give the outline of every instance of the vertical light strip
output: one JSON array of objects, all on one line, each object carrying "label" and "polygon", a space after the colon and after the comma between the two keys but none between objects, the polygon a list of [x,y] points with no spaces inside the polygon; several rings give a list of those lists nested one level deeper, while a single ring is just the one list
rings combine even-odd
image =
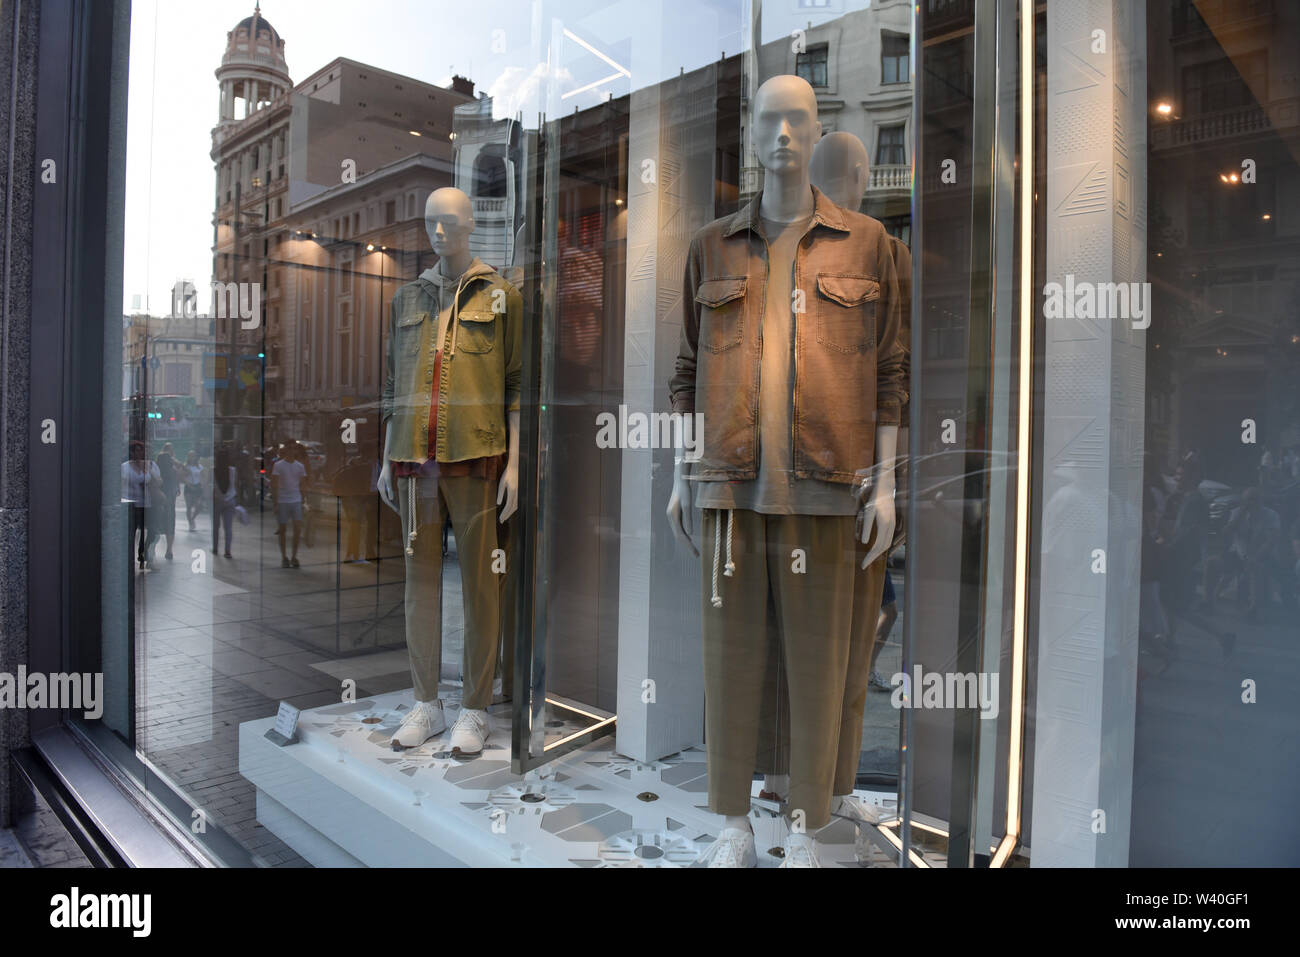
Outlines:
[{"label": "vertical light strip", "polygon": [[1008,756],[1006,833],[991,861],[990,867],[1003,867],[1019,840],[1021,795],[1023,780],[1024,696],[1029,532],[1029,500],[1031,469],[1031,441],[1030,418],[1032,388],[1034,303],[1033,274],[1034,168],[1033,146],[1034,130],[1034,66],[1035,0],[1021,0],[1020,45],[1020,108],[1021,130],[1020,169],[1020,302],[1015,559],[1012,665],[1010,704],[1011,721]]}]

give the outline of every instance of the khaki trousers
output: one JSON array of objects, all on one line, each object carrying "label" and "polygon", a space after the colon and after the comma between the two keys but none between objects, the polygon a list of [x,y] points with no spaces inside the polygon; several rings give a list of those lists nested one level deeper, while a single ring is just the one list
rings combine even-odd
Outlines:
[{"label": "khaki trousers", "polygon": [[507,522],[498,525],[498,546],[506,553],[507,573],[499,577],[501,586],[500,603],[500,645],[497,675],[502,681],[502,694],[507,699],[512,699],[514,686],[516,600],[519,578],[516,566],[516,544],[519,538],[518,522],[520,513],[516,511]]},{"label": "khaki trousers", "polygon": [[404,546],[410,527],[413,483],[417,535],[413,554],[406,554],[405,599],[406,638],[416,699],[425,702],[437,699],[441,668],[442,630],[442,527],[449,516],[457,544],[465,622],[462,708],[485,710],[491,702],[492,682],[497,656],[502,561],[494,560],[493,552],[497,549],[497,481],[470,476],[397,478],[397,490],[402,520]]},{"label": "khaki trousers", "polygon": [[[828,823],[837,760],[844,682],[850,654],[851,603],[846,599],[853,586],[855,517],[762,514],[746,510],[703,511],[703,634],[709,805],[715,813],[737,816],[748,815],[754,771],[765,760],[760,751],[760,730],[769,707],[779,707],[771,675],[783,673],[788,688],[790,792],[788,810],[811,831]],[[731,518],[732,577],[724,576],[728,514]],[[776,643],[766,624],[770,598],[782,640]],[[723,606],[712,605],[715,542],[719,547],[716,584]]]},{"label": "khaki trousers", "polygon": [[[881,608],[887,557],[882,556],[866,569],[861,569],[861,560],[866,554],[866,547],[859,542],[856,546],[849,655],[849,661],[845,675],[833,789],[833,796],[851,795],[855,787],[860,758],[863,720],[868,689],[871,655]],[[762,773],[789,774],[790,728],[788,689],[780,656],[772,656],[765,680],[756,768]],[[774,643],[780,642],[779,626],[769,605],[768,628]]]}]

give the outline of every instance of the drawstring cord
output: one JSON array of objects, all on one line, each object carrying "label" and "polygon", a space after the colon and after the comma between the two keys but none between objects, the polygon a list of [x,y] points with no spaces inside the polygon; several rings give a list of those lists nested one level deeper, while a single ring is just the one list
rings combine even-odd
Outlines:
[{"label": "drawstring cord", "polygon": [[[721,510],[715,510],[715,535],[712,574],[712,590],[711,603],[714,608],[721,608],[723,603],[718,586],[719,568],[721,553]],[[734,519],[733,509],[728,508],[727,513],[726,542],[726,561],[723,573],[725,577],[732,577],[735,570],[735,564],[732,557],[732,550]]]},{"label": "drawstring cord", "polygon": [[454,357],[459,326],[459,297],[464,281],[463,275],[458,283],[455,295],[453,299],[451,322],[452,326],[452,333],[448,357]]}]

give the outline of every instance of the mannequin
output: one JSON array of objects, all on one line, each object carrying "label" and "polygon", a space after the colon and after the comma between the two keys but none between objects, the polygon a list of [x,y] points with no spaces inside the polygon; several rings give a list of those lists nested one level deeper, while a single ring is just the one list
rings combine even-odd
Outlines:
[{"label": "mannequin", "polygon": [[[873,824],[879,819],[877,810],[853,795],[861,749],[862,725],[869,676],[876,652],[876,637],[885,582],[887,556],[896,543],[897,535],[886,551],[867,565],[868,553],[876,551],[861,539],[858,548],[860,563],[855,573],[849,662],[840,721],[840,733],[831,814]],[[849,210],[858,210],[869,180],[869,158],[864,144],[853,134],[839,130],[822,137],[815,146],[809,172],[812,183],[838,205]],[[906,294],[911,272],[910,253],[900,239],[889,237],[900,293],[902,347],[907,349],[910,305]],[[788,717],[781,715],[775,721],[777,759],[771,763],[774,768],[785,770],[784,751],[788,750]],[[784,795],[789,786],[779,775],[768,774],[764,789],[777,796]],[[906,428],[906,401],[900,415],[901,427]],[[782,685],[779,696],[788,693]]]},{"label": "mannequin", "polygon": [[[694,236],[686,267],[681,345],[670,389],[674,411],[704,414],[704,452],[689,476],[679,460],[667,512],[675,537],[693,552],[691,509],[703,509],[701,536],[707,550],[702,585],[710,808],[725,818],[718,839],[705,855],[710,866],[753,866],[757,857],[748,820],[750,785],[760,742],[760,716],[773,655],[781,655],[790,688],[790,831],[782,866],[819,866],[811,833],[828,823],[849,646],[854,569],[859,545],[868,567],[885,552],[894,531],[893,463],[903,386],[896,279],[887,235],[877,221],[837,206],[810,183],[809,162],[820,133],[815,93],[799,76],[777,76],[763,83],[754,98],[751,127],[758,157],[766,172],[763,193],[741,212],[710,224]],[[771,648],[765,618],[769,600],[775,609],[781,647]]]},{"label": "mannequin", "polygon": [[489,707],[498,645],[501,566],[497,527],[516,511],[518,486],[521,298],[516,288],[470,253],[469,240],[474,228],[471,200],[456,188],[434,190],[426,203],[426,229],[439,262],[394,295],[383,407],[386,440],[378,484],[381,499],[401,515],[406,553],[406,634],[416,701],[392,739],[393,748],[416,747],[447,729],[438,689],[441,664],[441,531],[448,516],[456,536],[465,612],[464,685],[461,710],[445,749],[468,757],[481,752],[490,734]]}]

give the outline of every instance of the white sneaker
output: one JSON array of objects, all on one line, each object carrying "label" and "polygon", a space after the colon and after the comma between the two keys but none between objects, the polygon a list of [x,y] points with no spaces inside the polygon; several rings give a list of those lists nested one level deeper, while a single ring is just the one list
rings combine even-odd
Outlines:
[{"label": "white sneaker", "polygon": [[407,748],[418,747],[430,738],[442,733],[446,728],[446,724],[441,701],[433,702],[417,702],[403,720],[392,740],[392,746]]},{"label": "white sneaker", "polygon": [[845,818],[859,823],[876,824],[894,815],[888,809],[870,804],[858,796],[851,794],[839,797],[839,807],[833,812],[834,816]]},{"label": "white sneaker", "polygon": [[708,868],[752,868],[757,866],[757,857],[754,834],[750,830],[739,828],[723,828],[714,842],[697,860]]},{"label": "white sneaker", "polygon": [[490,734],[490,722],[487,711],[463,708],[452,727],[448,750],[464,754],[480,754]]},{"label": "white sneaker", "polygon": [[816,854],[815,843],[812,837],[806,834],[789,834],[784,846],[784,858],[778,867],[785,868],[813,868],[821,866]]}]

